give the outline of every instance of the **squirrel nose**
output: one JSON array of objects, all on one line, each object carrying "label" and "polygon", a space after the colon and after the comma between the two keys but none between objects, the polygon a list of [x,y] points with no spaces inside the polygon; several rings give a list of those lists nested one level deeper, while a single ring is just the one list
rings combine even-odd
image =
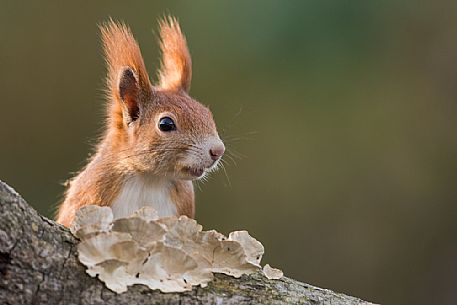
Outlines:
[{"label": "squirrel nose", "polygon": [[216,161],[223,155],[225,151],[225,147],[223,143],[219,143],[221,144],[217,144],[210,148],[209,152],[212,160]]}]

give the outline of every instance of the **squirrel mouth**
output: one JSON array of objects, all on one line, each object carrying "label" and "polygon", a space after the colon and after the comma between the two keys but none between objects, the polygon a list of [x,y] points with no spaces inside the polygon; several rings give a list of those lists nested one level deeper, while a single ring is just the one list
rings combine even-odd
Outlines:
[{"label": "squirrel mouth", "polygon": [[200,167],[201,168],[190,167],[188,166],[184,168],[184,171],[192,176],[192,177],[197,178],[198,178],[202,177],[205,171],[205,169]]}]

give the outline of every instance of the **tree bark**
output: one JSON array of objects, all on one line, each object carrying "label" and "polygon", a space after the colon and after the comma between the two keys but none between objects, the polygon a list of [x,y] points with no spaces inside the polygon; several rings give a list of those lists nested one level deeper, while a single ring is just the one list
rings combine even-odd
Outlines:
[{"label": "tree bark", "polygon": [[237,279],[225,275],[217,274],[207,288],[195,287],[191,292],[177,293],[163,293],[151,290],[144,286],[138,285],[131,287],[125,293],[117,294],[106,288],[102,282],[86,274],[84,266],[78,262],[76,247],[77,241],[67,229],[40,215],[23,200],[11,187],[0,181],[0,304],[5,305],[34,304],[45,304],[49,305],[60,304],[68,305],[77,304],[234,304],[305,304],[314,305],[323,304],[342,305],[371,304],[359,299],[309,285],[284,277],[280,280],[269,280],[259,273]]}]

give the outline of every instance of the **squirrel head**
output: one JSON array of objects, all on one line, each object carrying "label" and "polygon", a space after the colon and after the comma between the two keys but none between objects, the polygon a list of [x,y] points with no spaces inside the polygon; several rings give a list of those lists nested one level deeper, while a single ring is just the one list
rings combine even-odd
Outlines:
[{"label": "squirrel head", "polygon": [[114,159],[116,165],[133,172],[151,173],[158,176],[179,179],[198,179],[216,168],[225,150],[224,144],[219,137],[212,114],[209,109],[188,95],[192,76],[191,59],[185,38],[176,19],[169,17],[160,21],[160,43],[162,54],[162,63],[159,72],[159,83],[154,86],[150,82],[139,47],[128,27],[123,24],[111,20],[101,27],[101,31],[108,69],[107,86],[108,104],[107,137],[109,144],[105,151]]}]

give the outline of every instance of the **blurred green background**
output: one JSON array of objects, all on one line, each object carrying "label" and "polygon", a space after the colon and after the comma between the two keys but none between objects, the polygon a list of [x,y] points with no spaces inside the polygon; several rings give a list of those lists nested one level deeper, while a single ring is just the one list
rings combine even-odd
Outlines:
[{"label": "blurred green background", "polygon": [[236,229],[246,229],[267,247],[264,262],[282,268],[289,277],[384,304],[452,304],[457,295],[457,3],[453,1],[155,1],[133,2],[89,1],[67,2],[58,1],[0,2],[0,93],[0,178],[14,187],[42,214],[51,217],[63,191],[61,184],[82,166],[103,126],[104,102],[102,93],[105,73],[97,25],[111,16],[130,25],[141,46],[151,77],[155,76],[159,57],[156,38],[151,31],[157,27],[157,18],[167,13],[177,16],[187,37],[193,58],[194,75],[191,95],[210,106],[229,150],[227,176],[221,171],[197,189],[197,219],[207,229],[216,229],[226,233]]}]

